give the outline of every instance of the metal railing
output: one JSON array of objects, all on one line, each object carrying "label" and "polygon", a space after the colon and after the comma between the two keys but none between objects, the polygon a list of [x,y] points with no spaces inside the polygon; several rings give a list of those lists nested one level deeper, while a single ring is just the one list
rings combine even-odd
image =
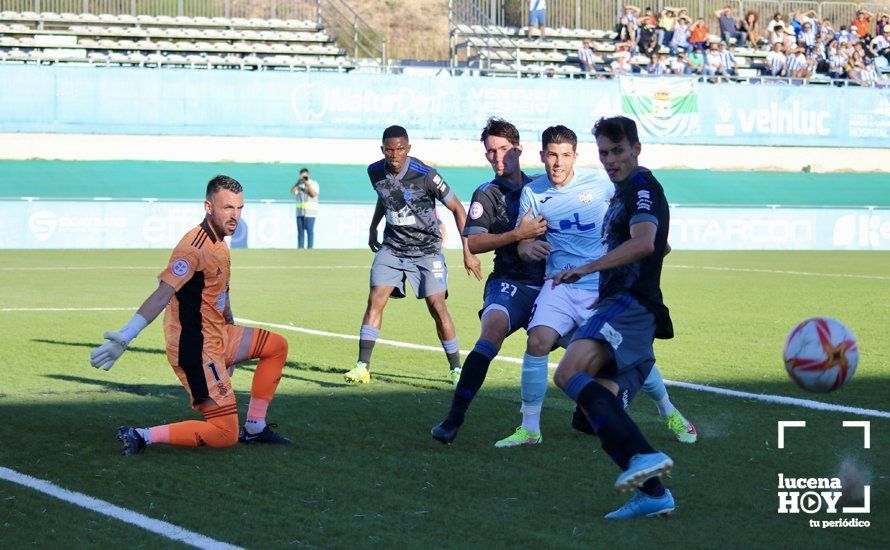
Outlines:
[{"label": "metal railing", "polygon": [[[477,0],[449,0],[449,24],[450,34],[449,38],[450,60],[452,71],[456,70],[461,60],[459,50],[462,39],[465,47],[465,60],[468,68],[484,70],[490,67],[492,59],[513,64],[517,76],[521,76],[520,46],[512,36],[494,22],[492,18],[477,5]],[[459,25],[470,26],[482,26],[488,28],[497,45],[492,45],[471,44],[468,36],[458,31]],[[499,52],[510,52],[511,59],[502,59]],[[482,38],[487,41],[492,38]]]},{"label": "metal railing", "polygon": [[0,11],[109,14],[114,15],[166,15],[171,16],[276,19],[288,19],[316,21],[335,39],[342,48],[355,58],[366,57],[377,59],[385,67],[387,62],[386,41],[343,0],[0,0]]},{"label": "metal railing", "polygon": [[355,58],[364,57],[377,59],[384,69],[387,65],[387,59],[386,40],[378,33],[343,0],[316,0],[318,24],[335,38],[341,46]]}]

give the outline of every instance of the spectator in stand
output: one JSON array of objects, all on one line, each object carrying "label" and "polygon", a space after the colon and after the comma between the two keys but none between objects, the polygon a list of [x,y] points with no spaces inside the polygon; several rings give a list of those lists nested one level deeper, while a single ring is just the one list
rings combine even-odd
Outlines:
[{"label": "spectator in stand", "polygon": [[595,53],[591,46],[591,42],[589,38],[582,41],[582,46],[578,51],[579,66],[582,72],[588,73],[597,71],[594,65]]},{"label": "spectator in stand", "polygon": [[690,36],[689,41],[693,48],[698,47],[703,49],[707,47],[709,30],[703,19],[697,19],[690,29]]},{"label": "spectator in stand", "polygon": [[[754,48],[758,47],[763,39],[760,33],[759,18],[759,14],[755,11],[748,11],[745,15],[740,27],[746,33],[748,41]],[[737,42],[736,47],[745,45],[743,44],[738,44]]]},{"label": "spectator in stand", "polygon": [[[724,68],[722,64],[722,57],[719,51],[719,47],[717,43],[712,43],[708,49],[706,54],[702,73],[709,76],[722,75],[724,71]],[[716,80],[712,80],[712,82],[716,82]]]},{"label": "spectator in stand", "polygon": [[618,36],[618,41],[623,41],[622,35],[628,35],[627,28],[630,23],[636,23],[640,10],[638,7],[630,5],[624,7],[624,12],[615,28],[615,31]]},{"label": "spectator in stand", "polygon": [[796,47],[789,51],[786,61],[785,69],[782,75],[791,78],[809,78],[807,59],[801,47]]},{"label": "spectator in stand", "polygon": [[670,44],[673,36],[673,31],[677,21],[677,13],[680,8],[669,7],[665,7],[661,12],[657,27],[658,45],[665,45]]},{"label": "spectator in stand", "polygon": [[675,55],[678,49],[682,48],[685,50],[689,50],[690,46],[689,42],[690,30],[688,25],[689,21],[687,17],[679,17],[674,28],[671,40],[669,44],[670,55]]},{"label": "spectator in stand", "polygon": [[633,51],[637,51],[637,46],[639,39],[639,29],[635,20],[628,20],[626,24],[622,25],[622,29],[617,40],[620,42],[630,44]]},{"label": "spectator in stand", "polygon": [[658,51],[659,47],[655,25],[650,20],[642,19],[640,20],[645,24],[640,28],[638,44],[640,53],[648,56],[650,52]]},{"label": "spectator in stand", "polygon": [[874,19],[875,15],[865,10],[859,9],[856,14],[856,17],[850,26],[851,33],[854,32],[854,26],[855,28],[855,33],[858,35],[859,39],[867,41],[869,34],[871,23]]},{"label": "spectator in stand", "polygon": [[826,18],[822,22],[819,29],[820,35],[824,37],[827,36],[834,40],[836,33],[830,20]]},{"label": "spectator in stand", "polygon": [[642,27],[650,24],[654,27],[658,25],[658,20],[655,14],[653,13],[652,8],[648,7],[644,10],[644,15],[639,18],[639,25]]},{"label": "spectator in stand", "polygon": [[800,33],[798,35],[798,42],[803,41],[808,49],[814,47],[816,43],[817,37],[816,31],[813,27],[813,23],[808,21],[803,23]]},{"label": "spectator in stand", "polygon": [[691,74],[697,74],[699,75],[704,74],[705,62],[705,57],[701,47],[697,47],[692,50],[687,59]]},{"label": "spectator in stand", "polygon": [[527,34],[528,38],[532,38],[532,30],[536,25],[539,30],[539,35],[540,39],[544,39],[545,35],[545,27],[547,23],[546,0],[530,0],[530,11],[529,24]]},{"label": "spectator in stand", "polygon": [[732,53],[725,42],[721,42],[719,45],[719,51],[721,58],[721,62],[724,68],[724,74],[730,76],[736,76],[737,72],[736,73],[737,64],[733,54]]},{"label": "spectator in stand", "polygon": [[863,65],[859,68],[858,75],[858,81],[854,80],[854,81],[861,86],[874,87],[876,84],[878,79],[874,64],[872,59],[867,58],[862,61]]},{"label": "spectator in stand", "polygon": [[777,11],[767,25],[767,32],[769,33],[773,32],[776,27],[779,26],[785,27],[784,19],[782,14]]},{"label": "spectator in stand", "polygon": [[613,78],[621,75],[629,75],[634,71],[629,61],[631,56],[629,51],[626,50],[624,46],[619,46],[619,50],[614,54],[614,59],[610,65],[610,68]]},{"label": "spectator in stand", "polygon": [[715,12],[715,17],[718,19],[722,40],[728,44],[732,44],[735,39],[735,45],[740,46],[745,46],[747,35],[745,31],[739,29],[731,8],[726,8]]},{"label": "spectator in stand", "polygon": [[837,40],[833,40],[829,45],[828,50],[828,76],[834,79],[842,79],[845,75],[845,67],[847,63],[847,57],[841,47]]},{"label": "spectator in stand", "polygon": [[773,76],[779,76],[783,75],[787,58],[784,53],[784,44],[780,42],[773,43],[773,50],[768,53],[766,58],[769,69],[769,74]]},{"label": "spectator in stand", "polygon": [[[837,36],[837,39],[840,45],[844,46],[845,45],[852,42],[855,35],[858,38],[854,31],[853,33],[847,30],[846,26],[841,26],[840,30]],[[855,31],[855,25],[854,28]]]},{"label": "spectator in stand", "polygon": [[769,42],[771,46],[776,44],[780,44],[785,45],[786,39],[785,27],[781,23],[772,28],[769,34],[770,34]]},{"label": "spectator in stand", "polygon": [[876,36],[883,34],[890,26],[890,14],[882,13],[879,18],[876,24]]},{"label": "spectator in stand", "polygon": [[882,34],[876,36],[872,41],[869,47],[872,54],[875,58],[882,57],[890,64],[890,25],[888,25],[883,27]]},{"label": "spectator in stand", "polygon": [[648,74],[653,75],[660,76],[669,72],[669,70],[666,64],[662,59],[660,54],[654,51],[651,56],[649,65],[647,66],[646,71]]},{"label": "spectator in stand", "polygon": [[677,54],[676,56],[670,58],[670,69],[673,74],[682,75],[690,74],[692,71],[687,59],[685,52],[681,50]]}]

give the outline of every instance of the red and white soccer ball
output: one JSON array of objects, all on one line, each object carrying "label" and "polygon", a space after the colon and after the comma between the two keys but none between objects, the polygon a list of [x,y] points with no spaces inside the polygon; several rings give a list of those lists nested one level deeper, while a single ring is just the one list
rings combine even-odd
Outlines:
[{"label": "red and white soccer ball", "polygon": [[817,317],[806,320],[795,327],[787,337],[784,348],[784,359],[786,370],[793,381],[804,390],[815,392],[829,392],[837,390],[853,377],[858,363],[858,349],[856,340],[850,330],[837,320]]}]

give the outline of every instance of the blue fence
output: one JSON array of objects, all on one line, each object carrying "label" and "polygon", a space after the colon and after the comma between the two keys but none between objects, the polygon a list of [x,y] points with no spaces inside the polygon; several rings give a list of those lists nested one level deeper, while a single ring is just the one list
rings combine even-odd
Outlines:
[{"label": "blue fence", "polygon": [[[687,144],[890,147],[890,90],[778,85],[694,84],[678,100],[676,78],[658,80],[646,79],[644,96],[627,102],[628,86],[614,81],[429,77],[359,74],[129,69],[23,65],[0,65],[0,82],[4,82],[4,97],[0,105],[0,132],[39,132],[116,134],[307,137],[332,138],[378,138],[383,127],[396,123],[406,126],[415,138],[476,139],[487,116],[500,115],[514,122],[526,136],[537,135],[546,126],[560,122],[574,128],[582,139],[591,140],[587,131],[598,116],[627,112],[631,105],[636,115],[652,117],[659,132],[646,136],[648,142]],[[683,124],[670,125],[672,116],[682,117]],[[673,108],[682,103],[682,113]]]}]

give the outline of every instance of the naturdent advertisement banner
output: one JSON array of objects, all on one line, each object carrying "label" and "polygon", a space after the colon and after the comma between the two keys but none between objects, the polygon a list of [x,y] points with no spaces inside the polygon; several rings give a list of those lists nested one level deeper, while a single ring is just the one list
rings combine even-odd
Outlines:
[{"label": "naturdent advertisement banner", "polygon": [[496,114],[514,122],[524,134],[537,136],[548,125],[562,123],[576,130],[582,140],[593,140],[588,131],[599,116],[625,113],[639,119],[645,140],[650,143],[859,147],[890,147],[890,89],[769,84],[710,84],[679,77],[627,77],[621,80],[534,79],[323,73],[296,73],[276,71],[215,71],[22,65],[0,65],[0,81],[4,81],[4,101],[0,103],[0,132],[44,132],[114,134],[312,137],[323,138],[377,139],[385,126],[398,123],[407,127],[416,138],[475,140],[487,117]]},{"label": "naturdent advertisement banner", "polygon": [[[890,210],[795,208],[710,208],[676,207],[671,209],[670,241],[673,248],[689,250],[890,250]],[[172,248],[185,233],[204,218],[202,203],[115,201],[0,201],[0,249],[117,248]],[[245,207],[241,224],[230,246],[256,248],[295,248],[297,240],[293,205],[288,203],[248,203]],[[373,205],[321,203],[315,227],[315,246],[319,248],[362,249],[367,247],[367,232],[373,212]],[[439,215],[446,225],[446,248],[460,248],[459,237],[449,212],[441,207]]]}]

